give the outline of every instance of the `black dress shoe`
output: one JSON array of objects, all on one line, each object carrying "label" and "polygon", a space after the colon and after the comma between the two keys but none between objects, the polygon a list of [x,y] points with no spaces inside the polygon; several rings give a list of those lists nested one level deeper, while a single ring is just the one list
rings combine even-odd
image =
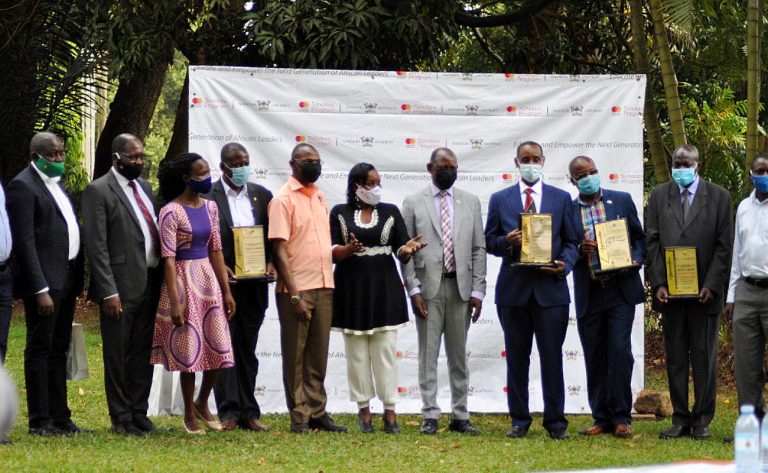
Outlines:
[{"label": "black dress shoe", "polygon": [[143,437],[147,435],[147,432],[137,427],[130,421],[125,421],[123,422],[114,422],[112,425],[112,431],[117,434],[121,435]]},{"label": "black dress shoe", "polygon": [[157,426],[146,416],[138,416],[133,418],[133,425],[140,430],[147,432],[151,432],[157,430]]},{"label": "black dress shoe", "polygon": [[550,430],[548,431],[549,435],[550,438],[554,440],[565,440],[569,437],[567,432],[566,429],[560,429],[556,430]]},{"label": "black dress shoe", "polygon": [[481,434],[481,432],[473,426],[471,425],[470,420],[467,419],[463,420],[452,420],[449,425],[449,430],[453,432],[470,435],[476,436]]},{"label": "black dress shoe", "polygon": [[345,433],[349,430],[344,426],[334,423],[328,414],[326,414],[321,417],[316,419],[310,419],[308,426],[311,430],[312,429],[322,430],[330,432]]},{"label": "black dress shoe", "polygon": [[384,429],[387,434],[396,434],[400,433],[400,428],[398,423],[396,419],[392,422],[388,422],[385,417],[384,422]]},{"label": "black dress shoe", "polygon": [[57,427],[52,424],[47,424],[37,427],[29,427],[29,435],[34,435],[46,437],[61,436],[67,434]]},{"label": "black dress shoe", "polygon": [[695,440],[705,440],[710,438],[711,436],[707,426],[694,426],[691,430],[691,437]]},{"label": "black dress shoe", "polygon": [[422,424],[420,428],[420,433],[426,435],[436,435],[438,428],[438,423],[437,419],[424,419]]},{"label": "black dress shoe", "polygon": [[290,428],[291,432],[299,434],[305,434],[309,433],[309,427],[307,423],[296,423],[292,422]]},{"label": "black dress shoe", "polygon": [[514,425],[507,431],[506,436],[509,438],[522,438],[526,436],[528,429],[521,426],[516,426]]},{"label": "black dress shoe", "polygon": [[54,422],[54,426],[61,430],[66,434],[92,433],[91,430],[82,429],[75,424],[71,419],[66,419],[68,420],[58,422]]},{"label": "black dress shoe", "polygon": [[673,425],[670,428],[660,433],[658,437],[661,439],[674,439],[683,437],[688,435],[691,429],[687,426]]},{"label": "black dress shoe", "polygon": [[358,416],[358,426],[361,432],[364,433],[373,433],[372,419],[372,415],[368,420],[364,420],[362,416]]}]

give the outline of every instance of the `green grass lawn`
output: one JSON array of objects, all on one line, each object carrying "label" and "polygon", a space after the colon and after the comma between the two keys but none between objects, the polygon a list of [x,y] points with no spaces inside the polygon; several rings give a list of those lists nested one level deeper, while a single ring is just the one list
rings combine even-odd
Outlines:
[{"label": "green grass lawn", "polygon": [[[466,437],[446,431],[448,418],[441,419],[442,430],[434,437],[419,436],[420,416],[400,416],[401,434],[393,437],[380,432],[370,435],[358,434],[355,415],[336,415],[334,419],[350,428],[350,434],[313,433],[303,436],[290,434],[288,415],[266,415],[263,420],[273,428],[268,434],[238,431],[191,437],[184,433],[179,417],[154,419],[157,425],[176,428],[173,432],[155,434],[143,439],[121,437],[111,433],[104,392],[100,340],[97,326],[87,325],[86,336],[89,351],[90,379],[69,383],[69,400],[75,422],[96,432],[72,437],[48,439],[28,436],[23,373],[24,327],[17,315],[11,328],[7,366],[19,386],[21,416],[11,435],[14,444],[0,447],[0,472],[29,471],[297,471],[520,471],[588,468],[650,464],[695,459],[732,460],[732,447],[720,440],[731,433],[736,415],[734,391],[721,391],[718,401],[718,413],[711,427],[713,439],[701,442],[691,440],[663,441],[657,439],[657,433],[669,425],[669,421],[638,421],[634,423],[635,436],[629,440],[619,440],[607,435],[587,439],[576,432],[592,423],[589,416],[570,416],[570,440],[560,442],[549,440],[539,418],[535,419],[527,438],[512,441],[504,436],[509,424],[508,417],[500,415],[475,415],[472,422],[484,433],[479,437]],[[665,376],[648,372],[646,386],[655,389],[666,390]],[[381,417],[376,417],[375,428],[382,429]]]}]

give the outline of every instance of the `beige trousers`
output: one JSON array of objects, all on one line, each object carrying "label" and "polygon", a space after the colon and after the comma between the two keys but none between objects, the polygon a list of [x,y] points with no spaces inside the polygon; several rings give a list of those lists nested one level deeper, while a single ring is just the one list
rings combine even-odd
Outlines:
[{"label": "beige trousers", "polygon": [[359,410],[368,407],[371,399],[377,395],[384,405],[385,409],[394,410],[396,401],[397,379],[396,350],[397,330],[386,330],[367,335],[344,334],[347,363],[347,370],[350,393],[350,400],[357,402]]}]

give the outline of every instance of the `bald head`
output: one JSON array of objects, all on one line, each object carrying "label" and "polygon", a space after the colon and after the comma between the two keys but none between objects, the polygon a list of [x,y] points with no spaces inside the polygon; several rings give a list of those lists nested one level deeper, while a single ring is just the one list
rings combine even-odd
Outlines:
[{"label": "bald head", "polygon": [[580,175],[579,171],[585,168],[596,168],[594,161],[590,157],[586,156],[578,156],[573,158],[569,164],[569,173],[571,177],[574,177]]},{"label": "bald head", "polygon": [[143,147],[143,145],[140,139],[134,135],[129,133],[124,133],[115,137],[112,142],[111,147],[111,153],[127,153],[129,147],[132,147],[132,145],[139,145]]},{"label": "bald head", "polygon": [[30,154],[40,154],[46,156],[58,145],[61,145],[61,140],[55,133],[44,131],[35,134],[32,138],[30,144]]}]

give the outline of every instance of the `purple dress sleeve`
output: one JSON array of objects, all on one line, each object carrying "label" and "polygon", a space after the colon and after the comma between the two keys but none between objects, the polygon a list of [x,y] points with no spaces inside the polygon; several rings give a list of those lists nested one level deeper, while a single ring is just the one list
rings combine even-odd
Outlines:
[{"label": "purple dress sleeve", "polygon": [[176,257],[177,234],[179,220],[176,211],[179,206],[169,203],[162,208],[158,219],[160,232],[161,248],[161,257]]},{"label": "purple dress sleeve", "polygon": [[211,231],[208,245],[209,251],[222,251],[222,245],[220,233],[218,208],[215,202],[211,201],[206,201],[208,206],[208,210],[211,226]]}]

